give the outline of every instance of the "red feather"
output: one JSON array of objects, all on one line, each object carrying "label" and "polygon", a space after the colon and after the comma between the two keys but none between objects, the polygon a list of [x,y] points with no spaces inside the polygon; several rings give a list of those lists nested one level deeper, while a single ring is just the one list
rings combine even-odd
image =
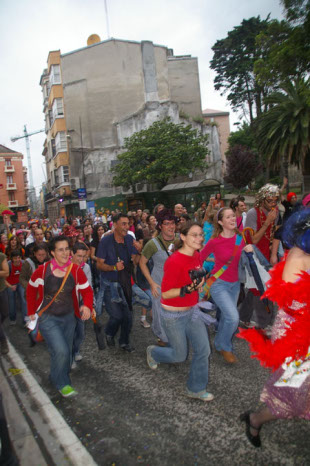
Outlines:
[{"label": "red feather", "polygon": [[[284,363],[286,358],[290,356],[293,360],[306,357],[310,343],[310,295],[309,291],[310,285],[310,276],[307,272],[302,272],[298,281],[294,283],[288,283],[282,280],[282,276],[285,260],[273,268],[267,290],[264,296],[278,304],[284,311],[293,316],[295,320],[292,322],[286,322],[287,328],[283,337],[278,339],[273,342],[260,330],[250,329],[239,329],[239,333],[237,337],[244,339],[249,342],[251,352],[255,353],[250,357],[259,359],[263,366],[271,368],[275,370]],[[298,310],[289,308],[294,300],[305,305]]]}]

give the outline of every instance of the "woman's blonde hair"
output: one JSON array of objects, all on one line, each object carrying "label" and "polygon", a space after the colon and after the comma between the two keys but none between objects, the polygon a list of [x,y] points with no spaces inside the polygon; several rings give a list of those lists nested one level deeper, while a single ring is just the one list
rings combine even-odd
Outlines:
[{"label": "woman's blonde hair", "polygon": [[[225,211],[230,210],[233,212],[234,212],[232,208],[228,207],[224,207],[220,209],[214,217],[214,230],[211,239],[216,238],[223,232],[223,228],[219,221],[222,221]],[[236,234],[241,234],[239,230],[236,227],[234,230]]]}]

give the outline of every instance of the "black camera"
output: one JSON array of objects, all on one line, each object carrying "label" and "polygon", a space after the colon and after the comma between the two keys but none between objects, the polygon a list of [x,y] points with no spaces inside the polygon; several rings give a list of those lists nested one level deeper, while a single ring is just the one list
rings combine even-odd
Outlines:
[{"label": "black camera", "polygon": [[193,269],[189,271],[189,274],[192,282],[194,282],[196,286],[198,285],[207,274],[206,270],[203,268],[199,268],[197,269]]}]

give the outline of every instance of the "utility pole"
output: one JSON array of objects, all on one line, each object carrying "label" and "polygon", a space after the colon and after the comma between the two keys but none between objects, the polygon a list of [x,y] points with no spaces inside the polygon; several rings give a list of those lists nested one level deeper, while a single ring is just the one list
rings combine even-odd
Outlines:
[{"label": "utility pole", "polygon": [[35,134],[41,133],[46,131],[43,129],[29,133],[28,133],[26,125],[24,125],[24,134],[20,136],[12,137],[10,141],[14,142],[20,139],[25,138],[26,145],[27,161],[29,177],[29,194],[28,196],[31,209],[34,210],[36,203],[36,195],[34,186],[33,181],[32,165],[31,161],[30,148],[29,137]]}]

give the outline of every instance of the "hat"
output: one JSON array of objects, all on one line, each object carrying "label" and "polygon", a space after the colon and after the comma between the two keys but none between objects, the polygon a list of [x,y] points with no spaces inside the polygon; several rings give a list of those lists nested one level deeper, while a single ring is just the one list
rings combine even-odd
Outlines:
[{"label": "hat", "polygon": [[307,206],[307,205],[310,201],[310,194],[308,194],[302,201],[303,206]]},{"label": "hat", "polygon": [[268,197],[279,197],[280,195],[280,191],[278,186],[277,185],[269,184],[269,183],[260,188],[260,189],[256,195],[256,197],[254,207],[260,207],[265,199]]},{"label": "hat", "polygon": [[297,199],[296,193],[292,192],[289,192],[287,195],[287,201],[290,202],[292,197],[296,197]]}]

